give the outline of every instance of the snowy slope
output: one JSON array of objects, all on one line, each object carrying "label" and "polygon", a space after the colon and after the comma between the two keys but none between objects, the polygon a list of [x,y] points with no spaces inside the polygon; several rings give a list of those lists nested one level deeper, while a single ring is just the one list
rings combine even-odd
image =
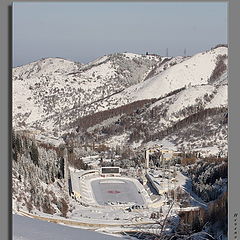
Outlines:
[{"label": "snowy slope", "polygon": [[131,99],[137,100],[149,98],[158,98],[170,92],[188,85],[196,85],[207,84],[214,68],[215,68],[218,55],[222,55],[227,54],[227,47],[220,47],[215,49],[202,53],[197,54],[192,57],[173,66],[167,69],[161,73],[141,83],[126,90],[123,94],[131,95]]},{"label": "snowy slope", "polygon": [[167,57],[163,57],[161,62],[155,65],[155,67],[150,71],[148,75],[147,75],[145,80],[146,80],[166,70],[172,66],[173,66],[182,62],[183,61],[188,59],[189,57],[178,56],[176,57],[170,57],[172,58]]},{"label": "snowy slope", "polygon": [[70,240],[68,239],[75,240],[115,240],[126,239],[123,237],[117,237],[103,234],[92,231],[76,228],[66,226],[58,224],[48,222],[21,216],[13,214],[13,240]]},{"label": "snowy slope", "polygon": [[[197,78],[197,74],[191,69],[185,73],[196,77],[195,82],[191,81],[186,85],[181,85],[181,81],[176,83],[175,87],[171,89],[170,94],[167,92],[168,96],[157,94],[155,98],[162,97],[153,103],[138,109],[138,113],[133,113],[129,116],[128,114],[120,116],[116,116],[112,122],[107,120],[89,129],[90,132],[97,131],[101,134],[101,129],[107,129],[108,132],[115,131],[115,135],[110,134],[101,140],[108,145],[129,145],[140,149],[148,145],[148,142],[154,139],[154,145],[163,140],[169,141],[174,143],[178,149],[189,148],[198,150],[207,154],[212,154],[216,155],[219,153],[227,155],[227,126],[225,117],[228,107],[228,75],[226,70],[213,82],[208,81],[211,75],[213,70],[208,72],[208,76],[203,83]],[[143,91],[146,89],[142,87],[147,83],[150,89],[149,92],[156,90],[159,83],[155,81],[158,76],[158,81],[162,81],[162,76],[171,71],[174,76],[170,75],[169,79],[175,77],[175,69],[179,70],[178,65],[184,64],[192,58],[170,67],[162,73],[139,84],[135,85],[112,97],[112,102],[121,103],[125,101],[130,102],[135,100],[148,98],[148,91],[144,96]],[[169,128],[195,114],[199,114],[212,108],[210,117],[200,118],[199,122],[194,120],[192,124],[182,124],[181,130],[174,132]],[[204,54],[194,56],[193,59],[209,54],[214,60],[209,62],[216,62],[218,54],[224,55],[226,48],[220,48],[208,52]],[[161,139],[161,132],[165,135],[164,131],[168,131],[168,138]],[[116,123],[127,123],[124,128],[116,127]],[[165,86],[170,86],[169,82],[165,81]],[[125,131],[123,135],[121,131]],[[176,74],[180,73],[177,70]],[[214,113],[215,110],[219,112]],[[178,90],[174,92],[171,91]]]},{"label": "snowy slope", "polygon": [[209,84],[204,84],[206,85],[201,85],[191,86],[170,97],[158,101],[151,105],[150,109],[161,106],[164,109],[166,109],[166,120],[177,121],[182,119],[187,116],[179,114],[178,113],[189,107],[195,107],[199,106],[203,109],[211,108],[224,107],[228,107],[228,94],[227,96],[228,87],[226,84],[218,86],[214,86]]},{"label": "snowy slope", "polygon": [[[158,70],[160,73],[148,79],[141,83],[133,85],[122,92],[113,96],[107,100],[113,104],[113,103],[117,106],[131,102],[144,99],[159,98],[164,96],[171,92],[184,87],[207,84],[209,83],[209,79],[216,65],[218,55],[228,55],[227,50],[228,51],[226,47],[221,47],[201,53],[200,53],[186,59],[178,57],[177,59],[172,60],[177,63],[173,65],[169,63],[164,72],[161,65]],[[226,81],[226,75],[225,78]]]},{"label": "snowy slope", "polygon": [[40,60],[21,66],[17,67],[13,69],[13,80],[18,79],[22,80],[29,79],[32,77],[40,77],[46,75],[59,74],[63,74],[76,71],[83,65],[81,63],[77,63],[67,60],[60,58],[44,58]]},{"label": "snowy slope", "polygon": [[183,109],[189,106],[196,104],[196,99],[201,99],[203,98],[205,94],[209,94],[213,92],[214,87],[210,85],[206,85],[202,86],[195,86],[188,88],[185,90],[176,95],[174,103],[169,106],[167,114],[169,116],[175,112],[181,111]]},{"label": "snowy slope", "polygon": [[227,106],[228,104],[228,85],[224,85],[220,86],[217,90],[217,92],[215,96],[211,101],[206,107],[207,108],[219,107],[223,106]]},{"label": "snowy slope", "polygon": [[[125,133],[121,134],[121,128],[113,135],[107,135],[104,142],[108,145],[125,145],[132,146],[140,150],[145,147],[148,147],[149,144],[158,145],[163,141],[172,142],[175,147],[179,150],[184,149],[194,149],[207,155],[212,154],[217,156],[219,152],[227,156],[227,124],[223,124],[225,115],[228,107],[228,97],[227,93],[228,87],[226,83],[214,86],[216,85],[209,84],[190,86],[170,96],[157,101],[139,110],[140,114],[133,113],[129,117],[127,114],[120,117],[112,123],[109,121],[109,125],[98,124],[99,134],[101,134],[101,128],[116,129],[116,122],[127,122],[127,125],[123,125],[122,132],[125,128]],[[195,120],[191,123],[185,123],[178,127],[175,131],[169,130],[166,138],[161,139],[161,132],[165,131],[181,121],[183,121],[192,115],[196,114],[208,109],[222,109],[222,113],[212,114],[214,115],[203,119]],[[95,126],[95,131],[97,130]]]},{"label": "snowy slope", "polygon": [[[228,47],[220,47],[186,58],[182,57],[177,57],[170,59],[162,59],[158,56],[150,55],[142,55],[130,53],[116,54],[107,55],[85,65],[74,65],[74,63],[66,62],[66,68],[59,64],[60,59],[47,59],[14,69],[13,74],[13,122],[15,127],[27,128],[31,127],[51,131],[60,132],[61,129],[66,131],[69,127],[77,118],[97,112],[118,107],[139,100],[156,98],[160,98],[172,92],[185,87],[187,92],[182,93],[168,111],[168,116],[173,111],[181,110],[179,105],[185,106],[190,106],[200,99],[204,98],[206,94],[214,97],[208,107],[223,106],[227,105],[227,86],[223,87],[223,85],[227,85],[227,74],[223,75],[217,82],[210,83],[209,80],[216,66],[219,56],[227,55]],[[59,66],[52,69],[50,65]],[[48,62],[53,60],[54,64]]]},{"label": "snowy slope", "polygon": [[[88,111],[96,111],[99,106],[89,110],[85,110],[87,106],[93,105],[97,102],[105,102],[102,100],[122,91],[132,85],[143,81],[146,75],[157,62],[161,61],[160,56],[153,56],[137,55],[126,53],[124,54],[112,54],[98,59],[86,65],[83,65],[62,59],[54,58],[45,59],[23,66],[13,69],[13,122],[15,127],[31,127],[40,128],[51,130],[59,126],[59,120],[63,121],[61,125],[65,125],[72,121],[72,117],[82,116],[88,114]],[[106,104],[102,107],[108,107]]]}]

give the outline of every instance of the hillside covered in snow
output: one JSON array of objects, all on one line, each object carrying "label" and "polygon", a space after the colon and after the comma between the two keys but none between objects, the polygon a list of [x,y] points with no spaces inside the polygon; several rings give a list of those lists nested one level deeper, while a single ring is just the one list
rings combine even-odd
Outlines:
[{"label": "hillside covered in snow", "polygon": [[69,133],[91,142],[95,139],[107,144],[115,138],[122,139],[119,143],[123,142],[140,148],[148,146],[148,142],[157,143],[165,139],[173,143],[179,149],[186,151],[192,150],[215,155],[219,154],[227,156],[228,77],[227,73],[228,57],[228,46],[220,45],[212,49],[189,57],[176,57],[168,58],[155,55],[143,55],[128,53],[119,53],[107,55],[99,58],[94,61],[84,65],[59,58],[47,58],[22,66],[13,69],[13,125],[15,130],[29,130],[61,139],[61,136],[68,137]]},{"label": "hillside covered in snow", "polygon": [[51,58],[43,59],[33,63],[13,69],[13,122],[15,127],[31,127],[50,131],[58,129],[67,124],[76,118],[104,109],[108,109],[114,107],[114,103],[109,102],[108,98],[117,94],[129,87],[140,82],[144,81],[145,77],[157,62],[161,61],[161,56],[144,56],[135,54],[125,53],[123,54],[114,54],[102,57],[86,65],[84,65],[57,58]]},{"label": "hillside covered in snow", "polygon": [[127,238],[112,236],[108,235],[99,233],[92,231],[80,229],[48,222],[30,218],[14,214],[13,217],[13,240],[50,240],[48,239],[55,240],[64,240],[68,239],[75,240],[83,239],[94,240],[119,240]]}]

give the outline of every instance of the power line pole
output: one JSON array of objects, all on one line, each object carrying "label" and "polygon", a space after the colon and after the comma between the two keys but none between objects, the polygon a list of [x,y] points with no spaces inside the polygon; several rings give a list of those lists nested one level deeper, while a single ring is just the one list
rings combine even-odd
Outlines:
[{"label": "power line pole", "polygon": [[184,57],[186,57],[186,56],[187,51],[185,47],[184,52]]},{"label": "power line pole", "polygon": [[166,57],[168,57],[168,48],[166,48]]}]

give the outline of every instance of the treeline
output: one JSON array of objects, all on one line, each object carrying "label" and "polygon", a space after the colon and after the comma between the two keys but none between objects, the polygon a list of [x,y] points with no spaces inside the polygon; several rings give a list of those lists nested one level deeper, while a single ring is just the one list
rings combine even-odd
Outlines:
[{"label": "treeline", "polygon": [[226,113],[227,112],[227,108],[223,107],[219,108],[212,108],[200,110],[199,112],[192,114],[184,119],[179,121],[172,126],[164,130],[148,136],[145,140],[145,142],[147,142],[151,140],[154,140],[159,139],[160,140],[169,135],[183,128],[192,124],[192,123],[205,120],[207,117],[222,113]]},{"label": "treeline", "polygon": [[159,63],[157,63],[154,67],[147,75],[144,80],[144,81],[152,77],[156,74],[156,70],[162,66],[164,64],[172,59],[173,58],[165,58],[164,60]]},{"label": "treeline", "polygon": [[182,87],[182,88],[177,89],[170,92],[163,97],[162,97],[156,100],[158,100],[158,101],[163,99],[167,97],[169,97],[178,93],[186,89],[186,87]]},{"label": "treeline", "polygon": [[[225,235],[227,235],[228,229],[228,193],[229,192],[225,191],[214,201],[210,202],[208,205],[208,220],[212,225],[215,224],[218,228],[218,229],[222,230]],[[211,230],[214,231],[214,228]]]},{"label": "treeline", "polygon": [[74,148],[72,147],[68,147],[67,151],[68,157],[68,161],[69,165],[77,169],[82,169],[86,170],[88,169],[88,165],[84,163],[82,159],[76,156],[76,154],[74,152]]},{"label": "treeline", "polygon": [[[216,238],[221,230],[226,236],[227,232],[228,212],[228,194],[227,189],[228,167],[228,158],[212,157],[205,157],[200,160],[194,161],[189,161],[187,166],[182,167],[183,172],[185,172],[192,181],[192,190],[203,200],[207,203],[207,209],[200,208],[187,211],[183,211],[179,213],[180,220],[179,225],[177,230],[181,234],[186,235],[190,235],[194,233],[199,232],[206,231]],[[208,227],[205,229],[203,228]]]},{"label": "treeline", "polygon": [[[115,109],[97,113],[93,115],[87,116],[81,119],[81,128],[78,128],[81,134],[77,136],[74,134],[66,136],[66,138],[76,138],[79,142],[100,142],[105,140],[105,136],[119,135],[126,131],[130,132],[128,139],[128,143],[130,144],[135,141],[136,142],[143,140],[143,143],[146,142],[158,139],[160,140],[169,135],[175,133],[184,128],[189,126],[193,123],[200,123],[204,121],[209,117],[217,117],[216,122],[219,117],[219,123],[222,124],[226,123],[226,116],[228,109],[224,107],[207,109],[203,109],[199,107],[190,107],[182,113],[187,116],[182,120],[175,123],[171,126],[166,128],[157,128],[161,112],[154,111],[157,109],[148,110],[146,106],[135,108],[135,104],[131,104],[129,112],[134,111],[128,114],[123,114],[119,119],[104,126],[100,126],[91,133],[86,132],[87,127],[88,127],[103,121],[103,119],[107,119],[112,117],[116,114],[124,111],[125,105],[118,110]],[[205,129],[200,126],[196,126],[199,134],[206,134],[201,131]],[[150,118],[151,122],[147,122]],[[95,118],[94,116],[101,116]],[[118,111],[117,113],[114,111]],[[221,114],[223,115],[221,118]]]},{"label": "treeline", "polygon": [[[59,147],[52,146],[49,144],[39,143],[32,138],[21,133],[17,133],[13,131],[12,134],[12,154],[14,166],[18,168],[22,173],[27,173],[27,168],[30,163],[32,163],[35,170],[39,175],[39,179],[48,184],[48,183],[53,182],[57,179],[62,179],[64,176],[64,169],[63,148]],[[26,176],[21,176],[24,178],[29,174],[26,174]]]},{"label": "treeline", "polygon": [[[198,232],[208,232],[212,237],[204,235],[204,239],[217,239],[218,235],[221,230],[225,236],[228,230],[228,193],[224,192],[214,201],[210,202],[207,209],[202,208],[189,210],[190,211],[179,211],[179,215],[180,219],[177,229],[179,239],[182,239],[181,236],[191,235]],[[172,239],[178,239],[177,237]]]},{"label": "treeline", "polygon": [[183,170],[188,175],[192,182],[192,190],[202,199],[206,202],[209,202],[215,200],[225,191],[227,186],[228,170],[228,159],[219,157],[206,157],[201,160],[195,161],[193,164],[190,160],[189,165],[185,165]]},{"label": "treeline", "polygon": [[48,145],[50,144],[39,143],[29,136],[22,133],[17,133],[13,130],[12,135],[12,174],[13,178],[12,185],[12,194],[16,204],[17,209],[20,209],[25,206],[30,213],[34,207],[40,211],[47,213],[52,214],[58,211],[60,212],[62,216],[66,216],[66,212],[68,208],[66,200],[58,198],[52,191],[48,191],[44,186],[57,182],[61,188],[64,195],[64,191],[62,185],[64,174],[64,168],[63,149]]},{"label": "treeline", "polygon": [[211,50],[221,47],[227,47],[228,49],[228,44],[217,44],[215,47],[211,48]]},{"label": "treeline", "polygon": [[210,77],[209,82],[211,83],[218,79],[227,69],[227,67],[225,63],[224,62],[226,58],[227,60],[227,55],[225,54],[223,55],[219,55],[217,56],[217,60],[216,65]]},{"label": "treeline", "polygon": [[136,111],[141,108],[146,104],[152,103],[156,101],[156,99],[145,99],[147,100],[142,100],[136,101],[132,103],[122,106],[112,109],[99,112],[95,113],[94,114],[85,116],[79,119],[72,123],[70,127],[73,127],[78,126],[76,131],[80,131],[80,129],[86,129],[97,124],[101,123],[101,122],[110,118],[124,114],[130,114]]},{"label": "treeline", "polygon": [[[82,117],[78,119],[69,125],[69,127],[77,127],[77,132],[81,132],[81,135],[78,135],[79,141],[84,142],[89,140],[91,141],[95,139],[94,135],[88,133],[86,130],[90,127],[94,126],[101,123],[106,120],[110,120],[108,124],[104,126],[100,126],[94,130],[94,133],[98,135],[98,141],[103,140],[101,134],[108,135],[115,135],[121,133],[125,130],[129,130],[132,131],[129,141],[130,142],[141,139],[141,137],[145,138],[145,135],[150,135],[148,127],[144,121],[144,124],[140,118],[138,122],[138,119],[141,115],[145,120],[150,118],[154,120],[157,114],[155,110],[148,111],[147,107],[155,102],[178,93],[185,89],[185,87],[177,89],[169,93],[164,96],[157,99],[149,99],[136,101],[132,103],[112,109],[106,110]],[[72,133],[65,135],[65,138],[72,138],[77,137]],[[113,122],[112,123],[111,119],[119,115],[119,119]],[[149,123],[152,124],[153,122]]]},{"label": "treeline", "polygon": [[[204,121],[207,117],[216,115],[224,113],[223,120],[224,120],[227,110],[227,108],[220,107],[222,108],[199,109],[199,111],[193,107],[189,107],[185,112],[185,116],[190,113],[190,115],[183,119],[177,122],[171,126],[165,129],[156,131],[150,131],[152,126],[152,130],[156,130],[153,125],[158,123],[154,123],[157,118],[159,117],[157,113],[153,111],[154,109],[147,111],[143,108],[136,111],[134,116],[133,114],[121,117],[118,121],[118,124],[111,124],[102,128],[102,133],[110,135],[114,134],[118,134],[123,132],[123,130],[129,131],[131,132],[129,136],[128,143],[137,142],[142,139],[144,143],[145,142],[153,141],[157,139],[161,140],[165,137],[179,130],[192,124],[197,122]],[[151,123],[150,121],[147,125],[146,121],[142,121],[141,116],[144,120],[151,119]],[[227,121],[220,121],[223,125]],[[135,114],[141,114],[139,117]],[[175,91],[181,91],[179,89]],[[192,114],[191,112],[197,112]]]}]

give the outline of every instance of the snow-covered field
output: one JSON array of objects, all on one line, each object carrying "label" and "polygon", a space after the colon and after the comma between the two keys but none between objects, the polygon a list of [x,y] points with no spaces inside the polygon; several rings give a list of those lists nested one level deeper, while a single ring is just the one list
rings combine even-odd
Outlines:
[{"label": "snow-covered field", "polygon": [[13,240],[112,240],[129,239],[122,236],[120,237],[108,235],[100,233],[93,231],[76,228],[71,227],[58,224],[27,217],[21,216],[13,213]]}]

